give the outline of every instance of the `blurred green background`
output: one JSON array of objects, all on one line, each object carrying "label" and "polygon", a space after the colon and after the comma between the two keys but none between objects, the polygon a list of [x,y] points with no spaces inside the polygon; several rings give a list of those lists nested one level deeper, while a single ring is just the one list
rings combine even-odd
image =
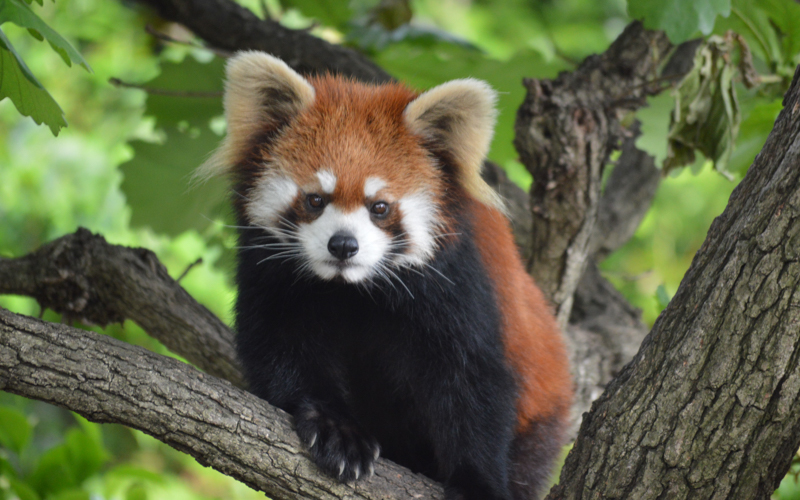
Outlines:
[{"label": "blurred green background", "polygon": [[[188,191],[188,176],[216,144],[223,131],[219,98],[195,99],[148,96],[143,90],[114,87],[109,78],[166,89],[205,91],[220,90],[222,60],[203,49],[184,44],[160,43],[144,30],[146,25],[177,38],[191,40],[190,34],[131,5],[105,0],[45,0],[44,5],[32,4],[31,9],[75,46],[93,70],[69,67],[46,45],[11,23],[2,24],[3,31],[34,74],[60,105],[69,124],[55,138],[49,128],[21,115],[8,98],[0,103],[0,257],[20,256],[83,225],[112,243],[153,249],[175,278],[200,257],[203,262],[188,273],[181,284],[197,299],[230,324],[233,232],[225,226],[228,217],[219,182]],[[504,166],[514,181],[526,188],[532,183],[511,146],[515,113],[523,98],[522,77],[554,78],[559,71],[572,69],[586,56],[604,51],[630,21],[629,12],[678,38],[700,34],[683,19],[660,19],[643,5],[628,6],[624,0],[505,1],[447,0],[378,1],[252,0],[240,2],[261,16],[267,15],[292,28],[311,28],[313,34],[363,50],[391,74],[422,90],[452,78],[471,76],[488,80],[500,93],[500,119],[490,158]],[[691,167],[673,171],[663,182],[651,209],[632,241],[601,264],[603,272],[641,311],[650,325],[675,292],[713,218],[722,212],[731,193],[762,145],[780,109],[780,97],[797,60],[799,36],[785,19],[800,19],[800,6],[791,0],[733,0],[728,17],[712,17],[710,26],[698,25],[705,35],[737,29],[752,47],[758,72],[772,77],[772,83],[749,91],[735,80],[741,107],[741,127],[725,176],[701,158]],[[0,500],[67,499],[239,499],[264,497],[142,434],[120,426],[92,424],[68,412],[0,392]],[[636,115],[643,123],[640,145],[660,160],[665,157],[672,97],[667,90]],[[168,355],[167,350],[130,322],[105,328],[105,333]],[[0,296],[0,305],[16,312],[38,316],[40,308],[27,297]],[[788,475],[775,497],[783,500],[800,498],[796,480]],[[45,311],[44,319],[60,321],[52,311]]]}]

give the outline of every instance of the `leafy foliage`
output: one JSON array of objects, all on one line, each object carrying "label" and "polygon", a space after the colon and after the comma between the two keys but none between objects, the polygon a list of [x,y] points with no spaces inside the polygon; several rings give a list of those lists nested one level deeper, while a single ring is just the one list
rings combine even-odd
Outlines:
[{"label": "leafy foliage", "polygon": [[[0,100],[8,97],[15,105],[20,113],[33,119],[37,123],[46,123],[54,135],[58,135],[58,131],[66,125],[62,111],[55,101],[34,76],[2,31],[0,31]],[[0,25],[10,22],[28,30],[30,34],[40,41],[46,39],[50,45],[70,67],[74,61],[90,71],[89,65],[83,58],[66,40],[32,12],[29,5],[20,0],[4,0],[0,5]]]},{"label": "leafy foliage", "polygon": [[58,135],[59,130],[66,125],[63,113],[60,107],[29,70],[4,33],[0,29],[0,99],[9,98],[15,105],[20,114],[31,117],[37,124],[46,123],[54,135]]},{"label": "leafy foliage", "polygon": [[714,35],[697,50],[693,69],[675,88],[676,105],[671,118],[671,124],[668,136],[668,153],[663,165],[665,173],[680,166],[695,164],[695,150],[702,152],[705,156],[713,161],[716,169],[724,172],[728,167],[741,119],[739,105],[733,82],[734,67],[731,61],[732,41]]},{"label": "leafy foliage", "polygon": [[710,34],[718,16],[728,17],[731,10],[731,0],[632,0],[628,0],[628,13],[632,18],[643,20],[646,27],[652,29],[665,31],[673,43],[678,43],[688,40],[699,31],[704,35]]},{"label": "leafy foliage", "polygon": [[224,61],[218,57],[204,64],[189,56],[178,63],[163,63],[161,74],[147,83],[147,87],[174,93],[148,95],[145,113],[154,117],[166,136],[162,143],[133,141],[134,154],[132,159],[120,167],[124,175],[122,187],[129,204],[133,208],[132,223],[137,226],[149,226],[159,232],[175,236],[189,229],[203,229],[218,215],[225,213],[226,190],[222,179],[212,179],[200,185],[193,185],[190,181],[193,172],[213,150],[221,138],[210,130],[211,121],[222,114],[221,97]]},{"label": "leafy foliage", "polygon": [[224,203],[226,199],[226,188],[223,179],[212,179],[198,186],[190,186],[192,173],[219,141],[219,137],[206,128],[194,128],[181,132],[174,127],[167,129],[165,144],[137,141],[132,144],[134,151],[134,158],[120,167],[124,175],[122,188],[133,211],[131,224],[141,226],[148,226],[158,232],[176,236],[189,229],[204,229],[216,215],[224,213]]},{"label": "leafy foliage", "polygon": [[[731,15],[727,18],[719,18],[713,30],[714,34],[698,48],[693,69],[672,91],[675,102],[670,118],[668,137],[669,153],[663,153],[663,147],[654,140],[653,135],[640,137],[637,144],[655,156],[666,172],[689,164],[696,172],[703,164],[703,160],[696,160],[696,153],[700,153],[725,175],[744,172],[762,146],[780,108],[776,103],[787,87],[800,58],[796,39],[798,27],[782,19],[800,15],[800,5],[788,0],[770,0],[766,3],[747,0],[732,0]],[[643,123],[642,130],[663,130],[667,114],[660,112],[641,111],[637,114]],[[651,100],[651,105],[663,106],[663,96]],[[743,137],[737,138],[741,127]]]},{"label": "leafy foliage", "polygon": [[75,62],[90,71],[89,65],[79,53],[60,35],[37,16],[32,11],[28,5],[20,0],[4,0],[0,13],[0,24],[7,22],[11,22],[23,28],[28,29],[31,34],[40,41],[46,39],[50,45],[61,57],[68,66]]}]

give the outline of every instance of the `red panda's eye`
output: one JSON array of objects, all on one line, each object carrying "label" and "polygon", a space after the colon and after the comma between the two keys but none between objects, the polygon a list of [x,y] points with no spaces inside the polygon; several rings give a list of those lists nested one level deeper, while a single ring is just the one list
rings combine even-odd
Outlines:
[{"label": "red panda's eye", "polygon": [[388,203],[380,201],[373,204],[370,210],[374,215],[380,216],[384,216],[388,213],[389,209]]},{"label": "red panda's eye", "polygon": [[324,201],[322,197],[316,194],[310,194],[307,198],[308,205],[314,209],[319,209],[323,207]]}]

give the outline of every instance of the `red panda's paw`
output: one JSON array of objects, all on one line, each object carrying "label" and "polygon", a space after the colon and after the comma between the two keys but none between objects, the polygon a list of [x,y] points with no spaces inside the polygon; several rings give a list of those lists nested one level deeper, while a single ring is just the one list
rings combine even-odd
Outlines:
[{"label": "red panda's paw", "polygon": [[363,433],[357,424],[350,419],[333,416],[315,405],[308,404],[303,406],[295,415],[296,430],[301,440],[309,451],[314,461],[321,470],[343,482],[349,482],[374,475],[374,463],[380,453],[380,448],[376,440]]}]

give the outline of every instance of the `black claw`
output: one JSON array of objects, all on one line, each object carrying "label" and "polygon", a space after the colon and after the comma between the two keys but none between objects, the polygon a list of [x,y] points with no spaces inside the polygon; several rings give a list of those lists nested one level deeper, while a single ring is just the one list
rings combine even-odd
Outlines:
[{"label": "black claw", "polygon": [[302,441],[307,447],[314,461],[321,470],[343,482],[358,480],[372,474],[379,449],[377,441],[362,433],[358,426],[350,419],[333,417],[318,409],[309,406],[297,412],[295,419],[297,432]]}]

